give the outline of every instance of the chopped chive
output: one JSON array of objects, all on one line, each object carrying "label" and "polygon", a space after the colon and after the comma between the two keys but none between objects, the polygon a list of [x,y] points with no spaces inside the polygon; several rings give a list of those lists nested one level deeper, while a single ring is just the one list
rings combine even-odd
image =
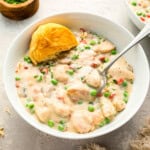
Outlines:
[{"label": "chopped chive", "polygon": [[128,84],[127,81],[124,80],[122,84],[123,87],[127,87]]},{"label": "chopped chive", "polygon": [[43,80],[43,76],[41,75],[40,75],[35,79],[39,82],[41,82]]},{"label": "chopped chive", "polygon": [[116,81],[114,78],[113,83],[117,84],[117,79]]},{"label": "chopped chive", "polygon": [[53,128],[55,124],[53,120],[48,120],[48,126],[52,128],[52,126]]},{"label": "chopped chive", "polygon": [[94,106],[93,105],[89,105],[88,108],[89,113],[90,112],[94,112],[95,110]]},{"label": "chopped chive", "polygon": [[92,91],[91,89],[90,95],[92,96],[96,96],[97,94],[97,90],[93,89]]},{"label": "chopped chive", "polygon": [[101,44],[101,41],[99,40],[98,39],[97,44]]},{"label": "chopped chive", "polygon": [[59,132],[60,131],[64,131],[65,128],[63,124],[59,124],[58,127]]},{"label": "chopped chive", "polygon": [[128,102],[128,97],[124,97],[123,101],[126,103]]},{"label": "chopped chive", "polygon": [[17,81],[21,80],[21,78],[19,77],[15,77],[16,82]]},{"label": "chopped chive", "polygon": [[58,84],[58,80],[54,79],[51,79],[51,83],[54,85],[57,85]]},{"label": "chopped chive", "polygon": [[85,50],[81,47],[77,47],[77,50],[81,51],[81,52]]},{"label": "chopped chive", "polygon": [[107,91],[106,92],[105,91],[103,95],[105,96],[103,97],[108,97],[112,94],[111,93]]},{"label": "chopped chive", "polygon": [[83,104],[83,101],[79,100],[77,103],[80,105]]},{"label": "chopped chive", "polygon": [[36,78],[39,76],[37,75],[32,76],[35,78]]},{"label": "chopped chive", "polygon": [[55,77],[54,76],[52,71],[50,71],[51,78]]},{"label": "chopped chive", "polygon": [[25,56],[24,59],[24,61],[28,63],[32,63],[32,62],[29,56]]},{"label": "chopped chive", "polygon": [[89,104],[93,105],[94,104],[91,100],[89,103]]},{"label": "chopped chive", "polygon": [[107,82],[106,85],[108,88],[110,85],[110,83]]},{"label": "chopped chive", "polygon": [[88,45],[85,45],[84,47],[85,49],[89,49],[92,48]]},{"label": "chopped chive", "polygon": [[78,59],[79,57],[80,56],[76,54],[72,56],[71,59],[74,60]]},{"label": "chopped chive", "polygon": [[65,124],[65,121],[64,120],[60,120],[59,123],[61,124]]},{"label": "chopped chive", "polygon": [[117,50],[115,49],[114,48],[111,52],[112,55],[116,55],[117,54]]},{"label": "chopped chive", "polygon": [[82,78],[81,76],[81,81],[83,81],[85,77],[84,75]]},{"label": "chopped chive", "polygon": [[90,45],[95,45],[96,43],[96,41],[95,40],[91,40],[90,43]]},{"label": "chopped chive", "polygon": [[132,1],[131,3],[134,7],[135,5],[136,7],[137,3],[136,1]]},{"label": "chopped chive", "polygon": [[144,13],[141,15],[144,17],[146,17],[146,14]]},{"label": "chopped chive", "polygon": [[74,70],[71,69],[67,71],[68,74],[72,76],[74,74]]},{"label": "chopped chive", "polygon": [[64,89],[67,90],[68,88],[68,86],[64,86]]},{"label": "chopped chive", "polygon": [[103,126],[110,123],[110,119],[109,118],[105,118],[99,125],[100,127],[104,127]]}]

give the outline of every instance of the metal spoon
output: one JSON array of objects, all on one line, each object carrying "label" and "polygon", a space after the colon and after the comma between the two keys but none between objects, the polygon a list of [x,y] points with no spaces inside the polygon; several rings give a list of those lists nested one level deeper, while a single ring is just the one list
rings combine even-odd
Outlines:
[{"label": "metal spoon", "polygon": [[98,94],[101,93],[101,92],[105,86],[107,81],[107,80],[106,76],[108,71],[113,64],[123,55],[128,51],[134,46],[137,44],[143,39],[150,34],[150,22],[148,23],[147,23],[143,29],[141,31],[128,45],[114,58],[102,71],[98,70],[99,73],[102,78],[102,83],[98,90],[97,89]]}]

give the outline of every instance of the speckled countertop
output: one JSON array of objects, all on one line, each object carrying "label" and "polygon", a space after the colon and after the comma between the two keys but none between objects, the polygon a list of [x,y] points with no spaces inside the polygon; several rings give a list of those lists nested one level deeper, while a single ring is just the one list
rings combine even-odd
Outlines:
[{"label": "speckled countertop", "polygon": [[[40,7],[37,13],[32,17],[23,21],[13,21],[8,19],[4,17],[0,14],[0,126],[5,127],[5,137],[0,139],[0,150],[75,150],[78,145],[86,144],[92,142],[100,143],[105,145],[111,150],[128,150],[128,143],[135,135],[138,130],[143,124],[145,117],[150,116],[150,93],[148,93],[144,103],[136,115],[127,123],[122,127],[115,131],[105,136],[99,137],[93,139],[76,141],[60,139],[55,137],[49,136],[35,129],[25,122],[14,110],[11,106],[6,95],[2,81],[2,71],[3,63],[6,53],[7,49],[9,45],[18,33],[28,25],[35,20],[42,17],[47,16],[52,13],[64,11],[85,11],[100,14],[113,20],[123,25],[124,26],[135,35],[139,32],[137,29],[132,23],[129,19],[127,15],[127,11],[123,0],[70,0],[54,0],[56,1],[48,0],[40,0]],[[150,62],[150,39],[147,38],[142,41],[142,45]],[[12,115],[9,115],[6,111],[8,107]],[[138,101],[138,94],[137,99]]]}]

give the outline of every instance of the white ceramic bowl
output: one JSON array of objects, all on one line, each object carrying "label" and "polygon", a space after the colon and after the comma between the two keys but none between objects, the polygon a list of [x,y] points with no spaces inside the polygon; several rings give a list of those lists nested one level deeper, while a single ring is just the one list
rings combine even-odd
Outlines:
[{"label": "white ceramic bowl", "polygon": [[91,138],[103,135],[108,133],[118,128],[124,124],[133,117],[133,116],[138,110],[142,104],[145,98],[149,85],[149,68],[147,59],[143,50],[141,46],[137,46],[131,51],[127,53],[126,57],[129,63],[133,66],[135,75],[135,81],[133,85],[133,90],[128,103],[126,109],[117,116],[113,122],[101,128],[89,133],[85,134],[81,134],[62,132],[52,129],[45,125],[41,123],[31,116],[25,109],[18,97],[15,86],[15,68],[17,63],[22,56],[27,52],[32,33],[39,25],[44,23],[51,22],[62,24],[72,29],[78,29],[81,27],[88,29],[103,35],[114,43],[117,47],[120,52],[134,37],[123,27],[107,19],[100,16],[86,13],[76,12],[71,13],[64,13],[52,15],[46,18],[36,22],[30,25],[21,32],[16,38],[7,51],[7,55],[5,60],[3,73],[5,88],[7,94],[10,101],[14,108],[23,119],[31,125],[37,129],[51,135],[62,138],[73,139],[84,139]]},{"label": "white ceramic bowl", "polygon": [[133,23],[135,24],[137,28],[141,30],[142,28],[143,30],[143,28],[145,25],[146,24],[139,19],[139,18],[132,9],[130,3],[129,5],[129,0],[125,0],[125,2],[127,10],[128,15]]}]

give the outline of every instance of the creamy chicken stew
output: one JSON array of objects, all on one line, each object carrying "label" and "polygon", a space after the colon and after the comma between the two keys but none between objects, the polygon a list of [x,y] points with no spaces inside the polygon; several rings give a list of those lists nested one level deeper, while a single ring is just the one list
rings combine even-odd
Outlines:
[{"label": "creamy chicken stew", "polygon": [[130,0],[129,2],[133,10],[141,21],[143,22],[147,22],[150,21],[150,0]]},{"label": "creamy chicken stew", "polygon": [[91,32],[81,29],[74,33],[79,43],[78,46],[68,52],[63,52],[54,60],[47,61],[35,66],[27,55],[18,62],[15,75],[16,87],[18,95],[26,109],[41,122],[56,130],[73,132],[80,133],[87,133],[103,126],[111,122],[119,112],[125,109],[131,90],[134,78],[133,69],[126,61],[124,58],[119,59],[110,69],[107,75],[107,83],[101,94],[97,94],[97,90],[101,82],[101,78],[98,73],[97,69],[102,69],[117,53],[115,45],[103,37]]}]

